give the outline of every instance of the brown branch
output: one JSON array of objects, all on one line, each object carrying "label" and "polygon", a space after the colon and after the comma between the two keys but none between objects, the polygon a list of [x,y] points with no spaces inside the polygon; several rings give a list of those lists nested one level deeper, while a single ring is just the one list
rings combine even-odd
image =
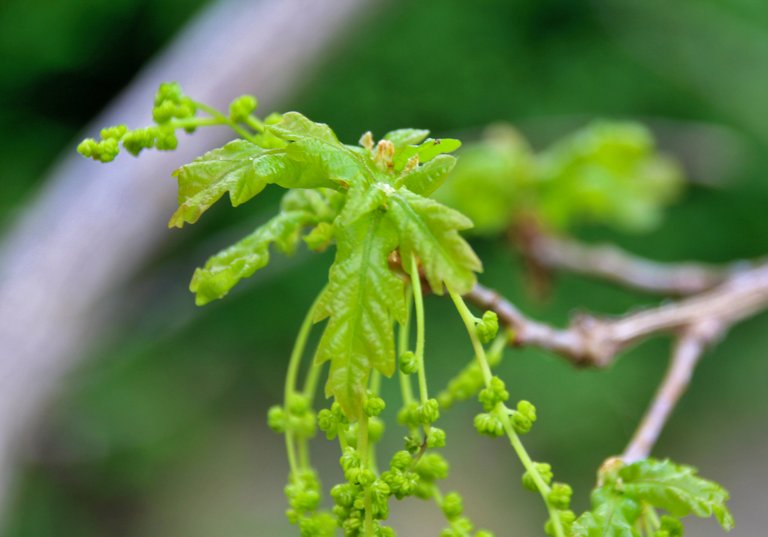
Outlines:
[{"label": "brown branch", "polygon": [[576,364],[603,367],[612,363],[618,353],[638,341],[659,333],[674,332],[679,334],[668,370],[644,418],[621,458],[629,464],[648,456],[672,410],[686,389],[698,360],[705,349],[734,324],[768,307],[768,261],[751,268],[735,272],[716,287],[691,297],[657,307],[649,308],[618,318],[602,318],[586,315],[576,316],[566,328],[558,329],[527,317],[497,293],[478,284],[465,297],[479,308],[494,310],[502,323],[514,331],[510,344],[535,346],[555,352]]},{"label": "brown branch", "polygon": [[703,322],[718,321],[726,329],[743,318],[748,317],[768,306],[768,262],[736,273],[715,288],[691,297],[657,307],[644,309],[619,318],[600,318],[590,315],[577,315],[567,328],[561,329],[530,319],[497,293],[478,284],[465,298],[480,308],[495,310],[503,324],[513,329],[515,333],[514,344],[535,346],[555,352],[576,364],[601,367],[610,364],[618,353],[640,340],[655,334],[678,331]]},{"label": "brown branch", "polygon": [[558,238],[538,233],[529,239],[525,246],[525,254],[542,266],[551,269],[561,269],[610,281],[631,288],[653,293],[678,296],[694,294],[713,288],[737,272],[745,270],[748,266],[744,261],[722,266],[688,262],[676,263],[661,263],[638,257],[612,245],[589,245],[570,239]]},{"label": "brown branch", "polygon": [[669,367],[657,391],[651,404],[638,428],[621,457],[624,462],[628,464],[647,458],[656,442],[673,409],[687,388],[698,361],[708,345],[721,335],[723,329],[718,322],[710,322],[694,325],[683,333],[677,341],[671,358]]}]

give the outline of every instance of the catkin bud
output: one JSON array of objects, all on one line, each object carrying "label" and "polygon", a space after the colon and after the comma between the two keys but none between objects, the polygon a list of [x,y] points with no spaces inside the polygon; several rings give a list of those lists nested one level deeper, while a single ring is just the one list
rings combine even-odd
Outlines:
[{"label": "catkin bud", "polygon": [[415,355],[412,351],[405,351],[400,357],[400,371],[405,374],[411,374],[415,373],[418,369],[418,362]]},{"label": "catkin bud", "polygon": [[230,104],[229,109],[230,118],[232,121],[239,122],[245,121],[256,109],[258,105],[257,99],[251,95],[242,95],[233,100]]}]

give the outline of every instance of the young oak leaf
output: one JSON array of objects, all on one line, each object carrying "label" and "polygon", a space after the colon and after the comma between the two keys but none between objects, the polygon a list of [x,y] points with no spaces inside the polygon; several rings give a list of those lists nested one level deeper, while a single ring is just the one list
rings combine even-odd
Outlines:
[{"label": "young oak leaf", "polygon": [[429,130],[417,129],[400,129],[388,132],[383,139],[391,141],[395,147],[396,151],[406,146],[419,144],[425,140],[429,134]]},{"label": "young oak leaf", "polygon": [[234,140],[221,147],[208,152],[176,170],[174,174],[178,180],[178,208],[169,221],[169,227],[181,227],[186,223],[195,223],[203,213],[221,198],[226,192],[230,192],[232,204],[236,205],[245,201],[239,193],[247,189],[251,198],[259,193],[269,182],[266,176],[258,174],[254,168],[254,160],[266,154],[266,150],[250,142],[243,140]]},{"label": "young oak leaf", "polygon": [[715,482],[698,477],[693,467],[676,464],[669,460],[647,459],[621,468],[618,475],[621,481],[621,489],[625,495],[666,510],[675,517],[683,517],[692,513],[700,517],[709,517],[714,515],[724,529],[729,530],[734,527],[734,520],[726,505],[729,498],[728,491]]},{"label": "young oak leaf", "polygon": [[399,234],[400,253],[406,267],[411,255],[416,255],[421,262],[428,282],[433,292],[443,294],[444,284],[459,293],[467,293],[476,282],[475,273],[482,271],[482,265],[479,259],[468,243],[457,232],[472,227],[472,222],[462,214],[432,199],[421,196],[401,187],[391,197],[387,216],[393,223]]},{"label": "young oak leaf", "polygon": [[314,122],[296,112],[290,112],[282,115],[282,121],[268,127],[269,132],[290,142],[284,149],[293,162],[301,164],[306,171],[314,171],[344,188],[357,184],[368,184],[374,182],[372,171],[369,165],[359,152],[341,143],[328,125]]},{"label": "young oak leaf", "polygon": [[424,164],[417,167],[413,170],[400,176],[397,181],[397,186],[403,186],[412,192],[424,196],[429,196],[437,190],[444,182],[456,164],[456,158],[449,155],[440,155]]},{"label": "young oak leaf", "polygon": [[213,256],[207,261],[204,267],[196,269],[190,284],[190,290],[195,293],[197,305],[202,305],[226,295],[241,279],[249,277],[269,263],[269,246],[274,243],[283,253],[291,253],[299,241],[301,229],[307,226],[332,221],[338,213],[341,195],[335,191],[324,189],[315,190],[295,190],[287,192],[282,199],[280,213],[258,228],[250,235]]},{"label": "young oak leaf", "polygon": [[341,144],[327,125],[312,122],[300,114],[292,112],[284,115],[279,123],[267,126],[268,132],[286,141],[283,147],[266,149],[246,140],[235,140],[220,148],[210,151],[174,172],[178,179],[179,189],[178,199],[179,207],[169,222],[169,227],[181,227],[186,223],[195,223],[202,214],[228,192],[233,206],[242,204],[259,194],[269,184],[276,184],[284,188],[346,188],[351,183],[365,182],[369,173],[366,164],[360,157]]},{"label": "young oak leaf", "polygon": [[398,172],[404,168],[410,158],[417,156],[420,163],[425,163],[441,154],[450,153],[457,150],[461,146],[461,142],[456,139],[443,138],[441,139],[429,139],[418,145],[407,145],[399,149],[394,156],[394,170]]},{"label": "young oak leaf", "polygon": [[635,523],[641,514],[641,509],[638,503],[631,499],[617,494],[610,490],[599,488],[594,491],[591,498],[593,509],[581,515],[574,523],[572,527],[572,537],[641,537],[635,527]]},{"label": "young oak leaf", "polygon": [[335,261],[330,270],[329,283],[315,310],[315,322],[330,318],[320,341],[315,359],[319,363],[330,360],[331,364],[326,389],[327,396],[333,395],[350,418],[358,418],[362,405],[362,401],[371,367],[386,375],[391,375],[395,368],[393,325],[394,320],[402,322],[405,316],[404,282],[389,269],[388,257],[397,245],[397,232],[379,210],[363,216],[355,224],[337,229],[337,252]]},{"label": "young oak leaf", "polygon": [[196,296],[196,304],[200,306],[226,295],[241,279],[249,277],[269,263],[269,246],[275,242],[283,251],[290,252],[299,236],[298,232],[304,226],[312,222],[312,215],[301,211],[293,211],[280,213],[258,228],[251,234],[210,258],[203,267],[195,270],[189,288]]}]

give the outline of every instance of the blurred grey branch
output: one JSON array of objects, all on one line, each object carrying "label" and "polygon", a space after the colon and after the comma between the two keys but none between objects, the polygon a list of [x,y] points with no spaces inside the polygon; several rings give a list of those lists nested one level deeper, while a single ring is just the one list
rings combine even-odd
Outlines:
[{"label": "blurred grey branch", "polygon": [[627,287],[664,295],[688,295],[701,292],[720,284],[728,277],[748,267],[747,263],[737,262],[724,266],[718,266],[692,262],[672,263],[662,263],[641,258],[612,245],[588,245],[575,240],[539,234],[526,246],[526,254],[531,256],[543,266],[552,269],[561,269],[610,281]]},{"label": "blurred grey branch", "polygon": [[[209,129],[181,141],[178,152],[142,155],[139,160],[128,158],[107,172],[101,165],[82,158],[72,150],[55,165],[37,199],[28,207],[0,245],[0,512],[6,504],[16,459],[29,429],[33,428],[66,376],[85,354],[120,286],[135,273],[169,236],[161,232],[174,204],[175,188],[169,172],[224,140],[228,132]],[[263,109],[269,110],[284,102],[344,29],[378,2],[293,0],[244,2],[232,0],[215,4],[199,16],[86,130],[91,136],[103,126],[129,120],[133,128],[150,122],[151,97],[160,81],[176,80],[196,99],[221,107],[231,98],[245,92],[257,93]]]}]

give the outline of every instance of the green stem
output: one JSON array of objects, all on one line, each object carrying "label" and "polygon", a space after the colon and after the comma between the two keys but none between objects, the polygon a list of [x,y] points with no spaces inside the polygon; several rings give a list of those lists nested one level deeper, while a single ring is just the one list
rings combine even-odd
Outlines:
[{"label": "green stem", "polygon": [[[547,499],[551,490],[541,476],[514,429],[509,418],[509,410],[502,402],[493,410],[501,420],[505,431],[513,448],[526,470],[532,478],[546,506],[553,524],[556,537],[565,537],[564,529],[557,510],[552,507]],[[478,337],[475,324],[475,318],[459,294],[449,288],[449,293],[465,325],[483,376],[486,387],[490,387],[492,376],[491,370],[487,360],[485,351]]]},{"label": "green stem", "polygon": [[[379,395],[381,382],[381,373],[377,370],[374,369],[371,374],[370,383],[370,390],[374,395]],[[369,442],[369,463],[371,470],[378,475],[378,467],[376,457],[376,444],[372,442]]]},{"label": "green stem", "polygon": [[256,131],[261,133],[265,132],[265,126],[263,122],[259,119],[253,115],[249,115],[246,119],[246,124],[250,127]]},{"label": "green stem", "polygon": [[[404,323],[399,325],[398,336],[398,355],[400,356],[409,350],[409,336],[410,320],[412,305],[412,290],[409,284],[406,287],[406,313]],[[399,370],[399,377],[404,406],[413,402],[413,397],[410,376]]]},{"label": "green stem", "polygon": [[204,104],[204,103],[195,102],[196,106],[218,120],[223,124],[228,126],[243,138],[253,143],[257,143],[253,135],[241,127],[235,122],[214,108]]},{"label": "green stem", "polygon": [[[358,452],[364,469],[369,468],[369,449],[368,426],[368,419],[363,412],[358,423]],[[364,493],[364,533],[365,537],[374,537],[371,494],[369,487],[366,487]]]},{"label": "green stem", "polygon": [[307,373],[303,389],[304,396],[311,402],[314,400],[315,395],[320,373],[324,364],[318,364],[313,361]]},{"label": "green stem", "polygon": [[[403,324],[399,326],[398,337],[398,354],[401,355],[407,351],[409,346],[409,336],[410,320],[413,298],[411,286],[407,284],[406,289],[406,316]],[[404,406],[410,405],[414,400],[413,391],[410,376],[399,370],[400,387]],[[410,427],[409,431],[411,435],[416,435],[418,431],[416,427]]]},{"label": "green stem", "polygon": [[210,126],[226,125],[226,123],[221,121],[219,118],[211,117],[189,117],[191,118],[174,119],[168,122],[166,125],[174,129],[192,128]]},{"label": "green stem", "polygon": [[428,400],[428,392],[426,376],[424,364],[425,330],[424,323],[424,313],[423,298],[420,279],[417,262],[415,256],[411,255],[411,266],[410,275],[415,305],[416,319],[416,345],[415,354],[418,366],[418,375],[420,399],[423,404]]},{"label": "green stem", "polygon": [[[284,388],[284,402],[286,421],[290,419],[289,401],[296,391],[296,385],[299,367],[313,322],[313,314],[320,295],[322,295],[322,291],[308,311],[302,323],[289,359]],[[298,476],[299,468],[305,468],[308,464],[308,458],[305,445],[300,446],[301,462],[297,459],[296,449],[296,438],[291,428],[286,428],[285,436],[286,440],[286,451],[292,477]],[[301,444],[306,444],[305,438]]]}]

